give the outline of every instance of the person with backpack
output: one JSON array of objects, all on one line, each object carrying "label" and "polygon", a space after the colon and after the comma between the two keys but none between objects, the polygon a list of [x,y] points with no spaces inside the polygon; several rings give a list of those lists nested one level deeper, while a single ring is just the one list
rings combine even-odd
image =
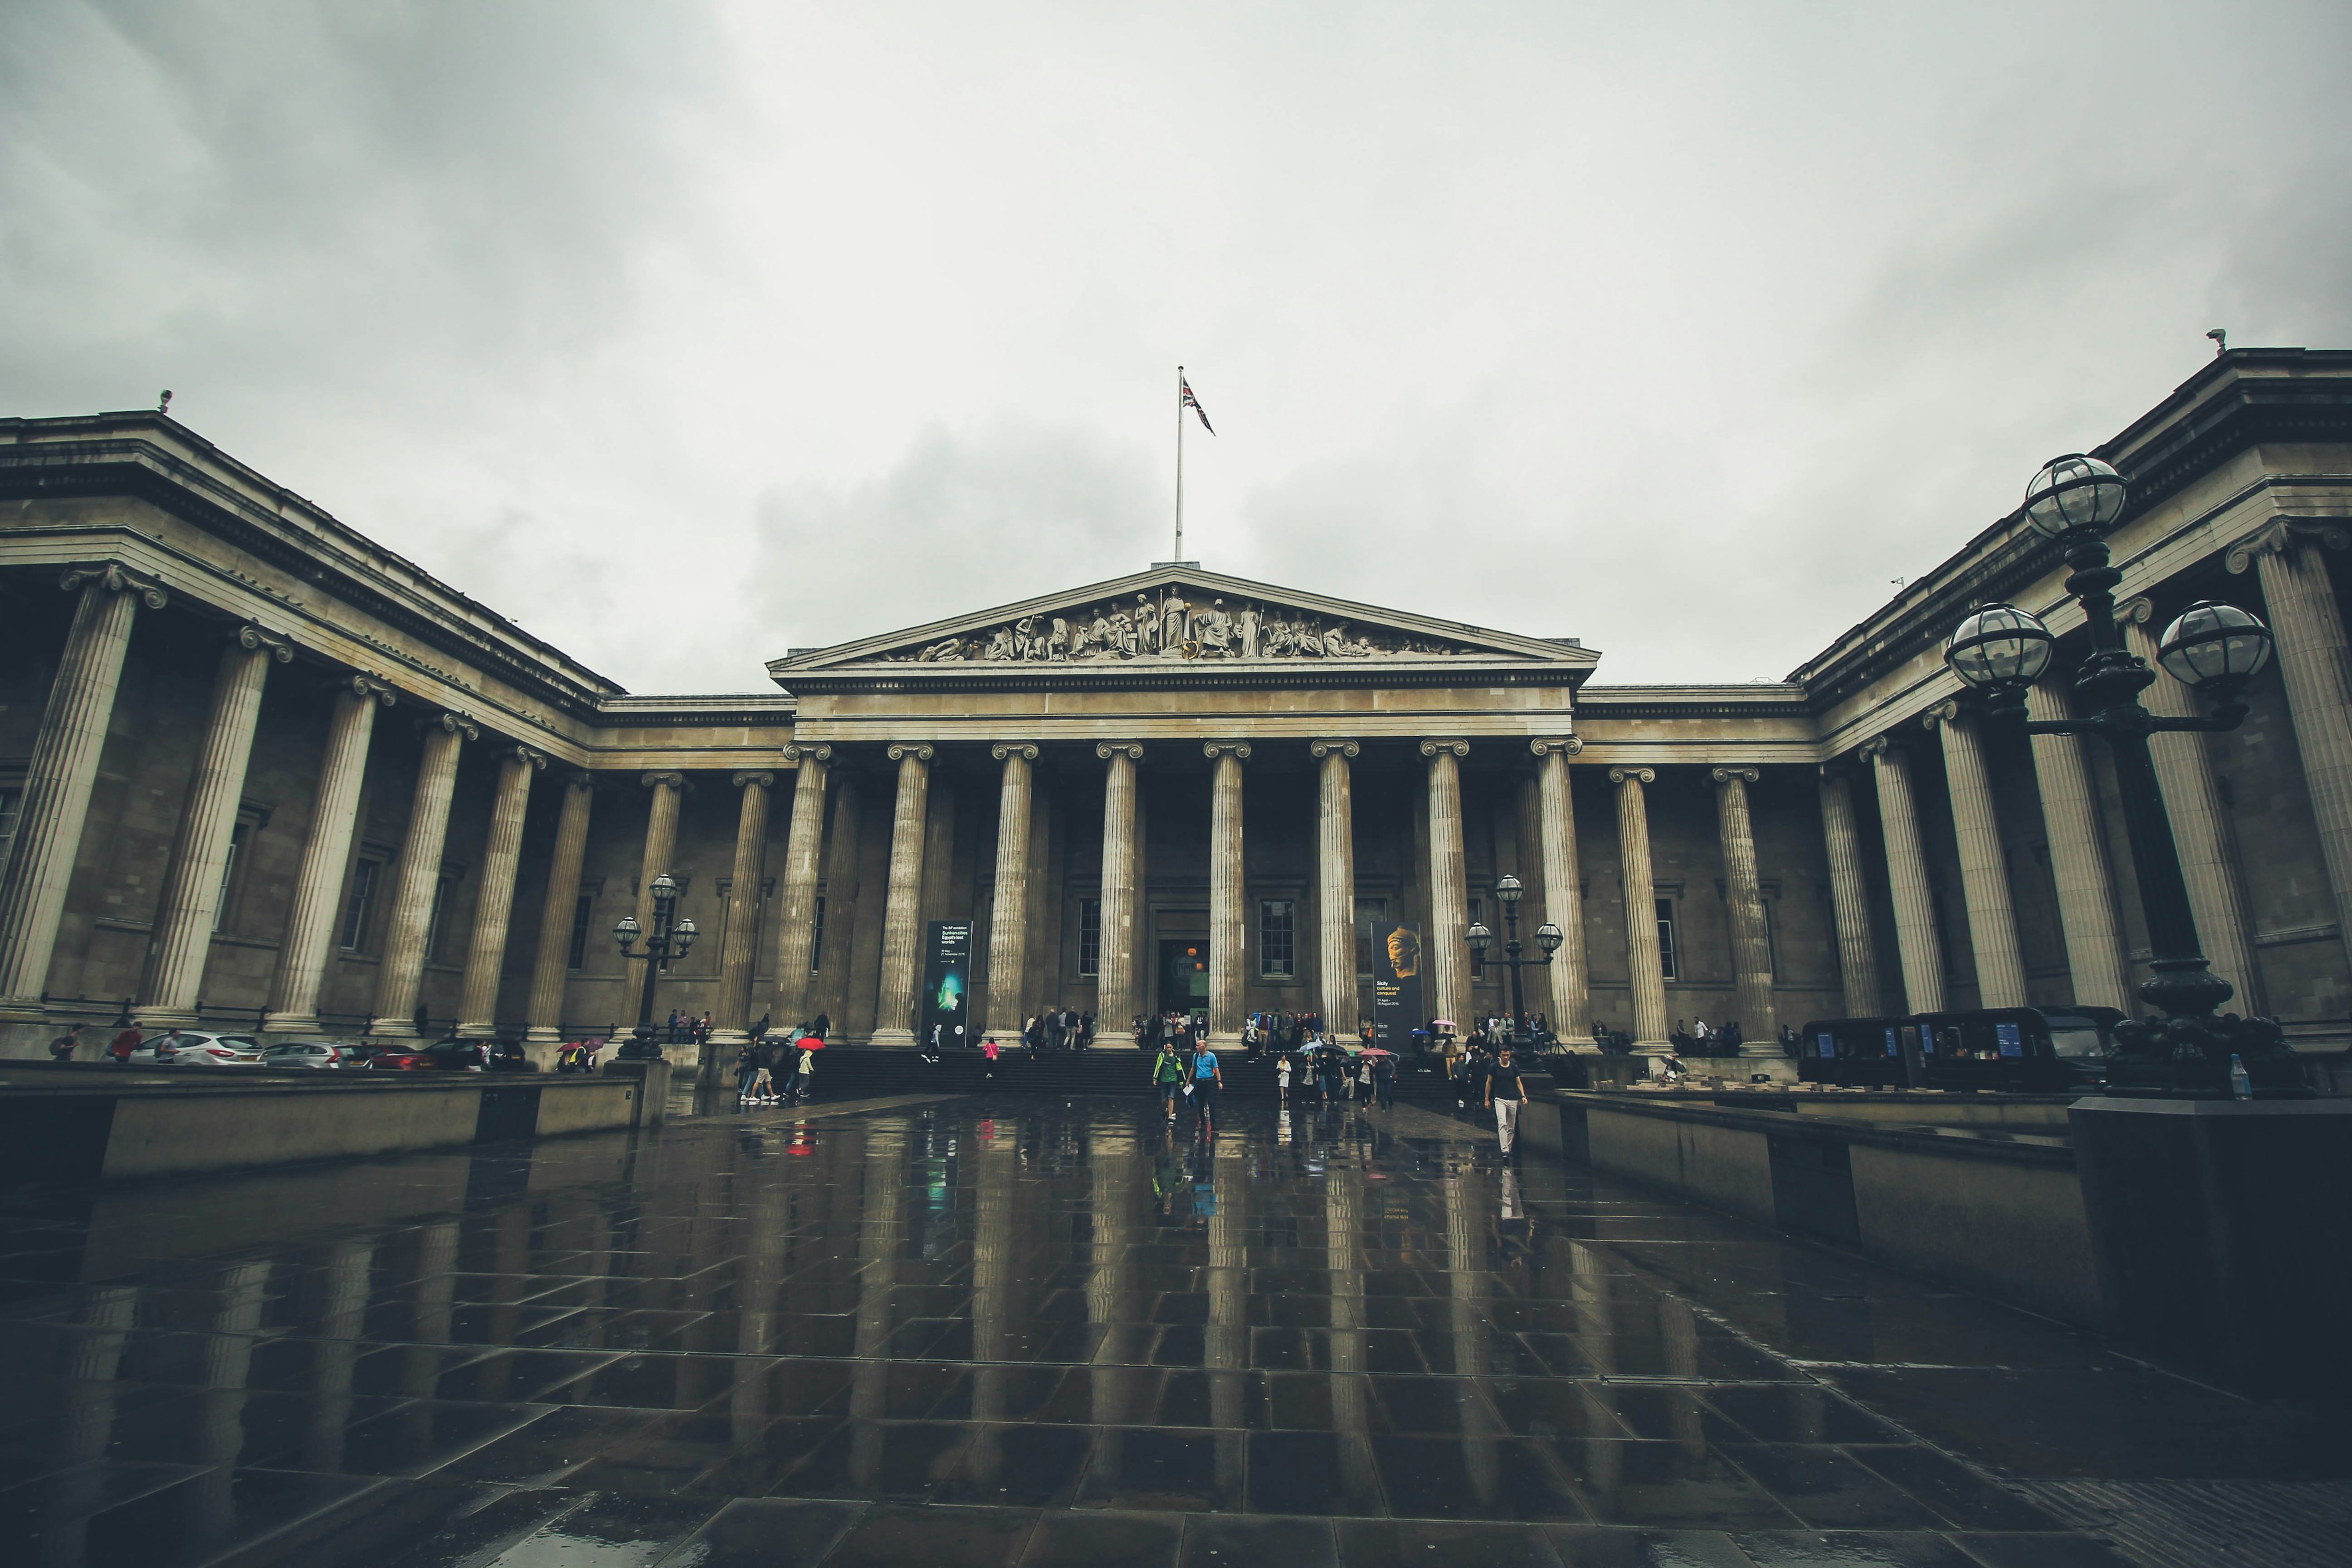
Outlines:
[{"label": "person with backpack", "polygon": [[[761,1046],[755,1041],[747,1041],[737,1052],[735,1064],[738,1085],[739,1104],[750,1102],[755,1081],[761,1072],[760,1057]],[[567,1050],[577,1051],[577,1047],[569,1047]],[[559,1070],[576,1070],[561,1067]]]},{"label": "person with backpack", "polygon": [[79,1045],[83,1026],[78,1024],[70,1026],[66,1033],[52,1040],[49,1048],[53,1062],[68,1063],[74,1059]]},{"label": "person with backpack", "polygon": [[1159,1056],[1153,1061],[1152,1080],[1159,1088],[1163,1102],[1167,1121],[1172,1124],[1176,1119],[1178,1099],[1182,1089],[1185,1076],[1184,1064],[1178,1058],[1172,1041],[1162,1041]]},{"label": "person with backpack", "polygon": [[1394,1057],[1383,1055],[1373,1058],[1373,1073],[1379,1109],[1387,1110],[1392,1107],[1396,1072]]},{"label": "person with backpack", "polygon": [[1213,1133],[1217,1094],[1222,1086],[1221,1072],[1216,1053],[1203,1044],[1196,1048],[1192,1060],[1190,1087],[1199,1118],[1197,1125],[1203,1136]]}]

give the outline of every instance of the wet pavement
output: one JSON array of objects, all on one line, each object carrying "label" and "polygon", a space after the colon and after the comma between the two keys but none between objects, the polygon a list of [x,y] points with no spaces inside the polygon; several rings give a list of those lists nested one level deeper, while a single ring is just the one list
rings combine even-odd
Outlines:
[{"label": "wet pavement", "polygon": [[1823,1563],[2056,1568],[2070,1564],[2352,1562],[2352,1445],[2341,1410],[2249,1405],[2117,1356],[2091,1338],[1532,1154],[1507,1167],[1487,1134],[1425,1109],[1298,1114],[1237,1103],[1213,1143],[1169,1131],[1149,1101],[1003,1097],[678,1121],[658,1131],[127,1188],[17,1190],[0,1215],[0,1563],[164,1567],[214,1562],[410,1565],[1003,1563],[1705,1565]]}]

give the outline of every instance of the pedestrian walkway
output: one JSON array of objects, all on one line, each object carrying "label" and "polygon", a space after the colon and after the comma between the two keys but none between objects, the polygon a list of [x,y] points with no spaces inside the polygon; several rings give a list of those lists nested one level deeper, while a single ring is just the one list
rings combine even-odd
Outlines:
[{"label": "pedestrian walkway", "polygon": [[20,1189],[0,1219],[0,1562],[49,1564],[635,1564],[861,1563],[1759,1565],[1821,1563],[2005,1568],[2350,1560],[2344,1412],[2248,1405],[2118,1357],[2087,1337],[1532,1154],[1501,1162],[1490,1127],[1427,1109],[1297,1110],[1235,1103],[1213,1141],[1139,1100],[1003,1096],[698,1118],[663,1128],[140,1190]]}]

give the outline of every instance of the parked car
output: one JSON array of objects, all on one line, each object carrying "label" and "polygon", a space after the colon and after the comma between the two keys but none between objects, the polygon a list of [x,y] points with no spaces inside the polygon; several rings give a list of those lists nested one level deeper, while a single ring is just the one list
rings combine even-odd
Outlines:
[{"label": "parked car", "polygon": [[[537,1065],[522,1055],[519,1045],[507,1045],[474,1039],[447,1039],[426,1045],[371,1044],[371,1053],[361,1065],[374,1070],[420,1071],[537,1071]],[[488,1046],[487,1068],[484,1047]]]},{"label": "parked car", "polygon": [[135,1067],[173,1067],[254,1066],[264,1060],[261,1045],[255,1037],[183,1030],[175,1038],[164,1033],[149,1037],[130,1053],[129,1065]]},{"label": "parked car", "polygon": [[319,1038],[273,1042],[264,1047],[263,1065],[272,1068],[303,1069],[339,1069],[361,1066],[364,1058],[355,1041]]}]

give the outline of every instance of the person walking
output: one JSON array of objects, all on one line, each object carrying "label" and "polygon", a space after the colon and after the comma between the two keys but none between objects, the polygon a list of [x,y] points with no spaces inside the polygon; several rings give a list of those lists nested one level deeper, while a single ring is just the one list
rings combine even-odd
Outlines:
[{"label": "person walking", "polygon": [[1485,1103],[1495,1114],[1501,1153],[1507,1158],[1513,1152],[1517,1122],[1524,1094],[1519,1074],[1513,1064],[1512,1053],[1507,1044],[1503,1048],[1496,1062],[1487,1075],[1485,1089]]},{"label": "person walking", "polygon": [[1391,1109],[1395,1079],[1395,1061],[1390,1055],[1374,1058],[1373,1070],[1379,1108],[1383,1110]]},{"label": "person walking", "polygon": [[753,1058],[753,1073],[747,1098],[751,1103],[774,1103],[778,1098],[772,1063],[777,1049],[771,1046],[761,1049]]},{"label": "person walking", "polygon": [[813,1099],[815,1056],[815,1048],[804,1041],[801,1046],[796,1072],[792,1081],[792,1097],[798,1102],[805,1102]]},{"label": "person walking", "polygon": [[[761,1070],[759,1060],[760,1044],[756,1040],[746,1042],[737,1052],[735,1062],[739,1104],[749,1102],[754,1083]],[[579,1047],[574,1045],[564,1047],[576,1056]],[[561,1057],[559,1070],[576,1070],[561,1067]]]},{"label": "person walking", "polygon": [[993,1069],[999,1058],[1000,1048],[992,1035],[986,1038],[983,1047],[983,1054],[987,1064],[984,1072],[985,1076],[992,1081]]},{"label": "person walking", "polygon": [[143,1040],[142,1033],[134,1024],[124,1027],[114,1037],[108,1048],[108,1056],[120,1066],[129,1066],[131,1053],[140,1047]]},{"label": "person walking", "polygon": [[53,1062],[68,1063],[74,1059],[80,1043],[80,1038],[84,1026],[78,1024],[68,1026],[68,1031],[51,1041],[49,1048]]},{"label": "person walking", "polygon": [[1172,1041],[1162,1041],[1160,1052],[1153,1064],[1153,1081],[1159,1088],[1163,1102],[1167,1121],[1172,1124],[1176,1119],[1178,1100],[1184,1082],[1184,1065],[1177,1057]]},{"label": "person walking", "polygon": [[1276,1073],[1278,1086],[1278,1098],[1281,1103],[1287,1104],[1293,1068],[1292,1058],[1286,1054],[1277,1059]]},{"label": "person walking", "polygon": [[1213,1135],[1218,1093],[1222,1087],[1221,1072],[1216,1053],[1204,1045],[1196,1047],[1192,1059],[1191,1086],[1199,1119],[1197,1126],[1202,1135]]}]

